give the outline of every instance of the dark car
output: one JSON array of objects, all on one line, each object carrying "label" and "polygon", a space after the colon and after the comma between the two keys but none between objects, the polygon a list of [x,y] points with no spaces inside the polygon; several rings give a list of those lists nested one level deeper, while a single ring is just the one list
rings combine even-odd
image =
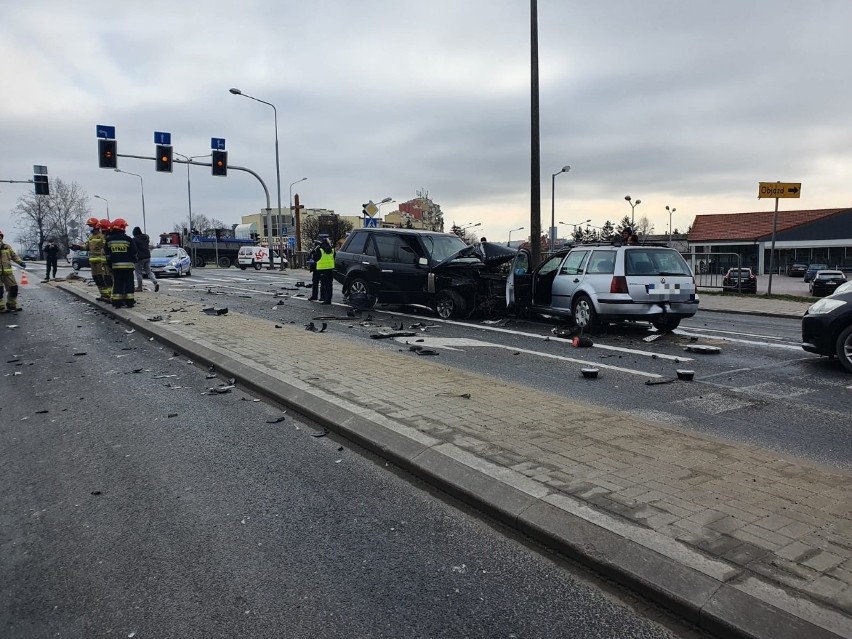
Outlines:
[{"label": "dark car", "polygon": [[72,267],[75,271],[84,268],[89,268],[90,266],[89,254],[88,251],[75,251],[71,257],[71,263]]},{"label": "dark car", "polygon": [[832,270],[821,270],[816,273],[809,285],[810,294],[815,297],[823,297],[832,294],[839,286],[847,281],[846,277],[842,271]]},{"label": "dark car", "polygon": [[808,268],[808,264],[799,262],[795,262],[788,265],[786,271],[787,276],[794,277],[803,277]]},{"label": "dark car", "polygon": [[805,351],[821,355],[837,358],[846,370],[852,373],[852,283],[847,283],[840,286],[833,294],[818,301],[809,308],[802,320],[802,347]]},{"label": "dark car", "polygon": [[40,258],[39,251],[36,249],[27,249],[22,253],[21,258],[26,261],[37,260]]},{"label": "dark car", "polygon": [[462,318],[470,316],[477,307],[505,300],[504,294],[505,280],[498,267],[513,258],[517,251],[499,244],[486,242],[470,246],[454,234],[408,229],[366,229],[353,230],[335,257],[334,277],[343,287],[344,295],[353,303],[358,299],[358,305],[371,306],[376,303],[418,305],[430,307],[442,318]]},{"label": "dark car", "polygon": [[818,263],[820,264],[810,264],[804,274],[804,282],[810,282],[814,277],[818,270],[828,270],[829,268],[827,264]]},{"label": "dark car", "polygon": [[750,293],[757,293],[757,277],[750,268],[729,268],[723,278],[722,285],[723,291]]}]

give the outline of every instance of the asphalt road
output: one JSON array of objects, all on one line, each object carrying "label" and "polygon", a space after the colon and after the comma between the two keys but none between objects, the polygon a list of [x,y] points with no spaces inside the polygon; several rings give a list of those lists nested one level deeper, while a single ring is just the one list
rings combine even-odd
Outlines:
[{"label": "asphalt road", "polygon": [[204,390],[227,382],[212,375],[81,302],[46,287],[29,286],[21,296],[24,312],[2,319],[2,402],[0,417],[0,635],[9,639],[51,637],[605,637],[609,638],[695,636],[694,632],[620,591],[590,585],[572,569],[496,525],[426,489],[383,463],[303,423],[235,389],[221,394]]},{"label": "asphalt road", "polygon": [[[615,326],[594,337],[593,348],[575,348],[552,333],[565,323],[549,318],[475,320],[468,322],[442,321],[429,312],[402,306],[371,311],[372,322],[347,318],[345,306],[322,307],[307,301],[307,290],[294,285],[308,278],[304,271],[280,273],[196,268],[192,277],[163,282],[167,291],[196,301],[213,299],[209,292],[217,292],[216,303],[234,310],[276,320],[305,324],[324,314],[341,318],[328,321],[330,332],[342,332],[373,347],[407,351],[410,341],[437,351],[443,363],[500,377],[517,385],[543,389],[587,403],[606,406],[673,427],[763,447],[781,454],[803,458],[833,467],[852,469],[852,377],[835,361],[808,354],[800,348],[800,321],[792,319],[705,312],[683,322],[677,332],[646,343],[652,334],[645,324]],[[407,330],[416,324],[417,337],[394,340],[373,340],[369,336],[384,328],[401,327]],[[717,346],[719,354],[698,354],[685,350],[697,345]],[[599,379],[583,380],[579,370],[590,365],[599,369]],[[694,370],[694,382],[676,381],[678,369]],[[291,295],[281,306],[271,303],[273,293]],[[336,291],[335,302],[343,299]]]}]

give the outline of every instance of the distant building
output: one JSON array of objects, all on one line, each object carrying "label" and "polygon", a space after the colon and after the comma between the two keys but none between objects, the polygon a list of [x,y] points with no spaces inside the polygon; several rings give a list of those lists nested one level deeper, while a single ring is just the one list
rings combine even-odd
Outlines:
[{"label": "distant building", "polygon": [[[852,268],[852,209],[848,208],[810,210],[779,211],[775,233],[776,269],[783,269],[789,262],[825,263],[833,267]],[[735,254],[741,256],[742,266],[756,269],[761,274],[769,271],[774,212],[770,210],[757,212],[697,215],[688,236],[688,245],[691,252],[704,253]],[[715,263],[729,263],[736,266],[736,261],[721,259]]]},{"label": "distant building", "polygon": [[437,231],[444,231],[443,216],[440,205],[435,204],[428,196],[427,191],[419,191],[416,198],[399,204],[398,210],[386,214],[382,222],[382,227],[401,228],[410,228]]}]

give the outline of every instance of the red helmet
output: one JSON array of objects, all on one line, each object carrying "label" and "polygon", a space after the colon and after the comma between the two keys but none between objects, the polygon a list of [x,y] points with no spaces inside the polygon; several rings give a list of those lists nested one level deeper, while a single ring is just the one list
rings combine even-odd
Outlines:
[{"label": "red helmet", "polygon": [[100,224],[98,219],[94,217],[91,217],[86,220],[86,225],[92,227],[96,227]]},{"label": "red helmet", "polygon": [[111,222],[107,219],[101,219],[98,223],[98,227],[102,230],[109,230],[111,227]]},{"label": "red helmet", "polygon": [[127,222],[122,218],[117,218],[112,222],[111,229],[118,229],[123,230],[127,228]]}]

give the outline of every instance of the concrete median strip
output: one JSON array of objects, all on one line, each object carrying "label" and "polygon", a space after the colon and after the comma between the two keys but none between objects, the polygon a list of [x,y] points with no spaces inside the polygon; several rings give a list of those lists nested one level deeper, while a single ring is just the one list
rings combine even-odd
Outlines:
[{"label": "concrete median strip", "polygon": [[[236,313],[212,317],[200,312],[201,305],[180,301],[194,321],[175,325],[147,322],[141,308],[114,311],[98,303],[85,287],[63,282],[59,287],[116,315],[139,332],[150,335],[253,392],[265,396],[372,451],[525,534],[653,599],[703,628],[723,636],[787,638],[852,637],[852,476],[777,458],[772,453],[672,430],[612,411],[439,365],[434,358],[411,358],[409,353],[379,352],[332,331],[321,335],[288,324],[274,334],[292,337],[285,351],[268,352],[271,322]],[[144,313],[167,315],[177,300],[162,294],[145,302]],[[314,354],[334,352],[327,375],[302,369],[302,362],[322,360]],[[374,395],[363,396],[364,378],[373,379]],[[753,551],[753,560],[730,559]],[[523,410],[515,399],[520,391],[525,397]],[[471,395],[461,403],[457,396],[462,390]]]}]

